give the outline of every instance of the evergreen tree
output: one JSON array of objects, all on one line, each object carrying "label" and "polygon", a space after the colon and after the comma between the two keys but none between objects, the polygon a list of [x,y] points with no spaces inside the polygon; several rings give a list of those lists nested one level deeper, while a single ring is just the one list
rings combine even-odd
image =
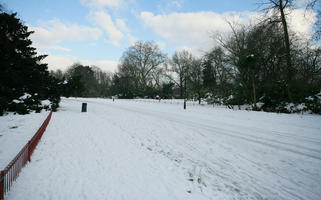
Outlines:
[{"label": "evergreen tree", "polygon": [[47,65],[40,62],[47,56],[43,55],[37,55],[36,49],[31,46],[32,42],[29,37],[33,32],[28,30],[27,26],[23,25],[19,18],[16,17],[17,13],[10,14],[6,13],[1,10],[0,13],[0,70],[1,70],[0,77],[0,116],[6,111],[14,111],[23,114],[25,114],[32,110],[40,111],[42,109],[40,100],[47,99],[56,99],[56,102],[59,102],[59,94],[55,94],[58,92],[51,89],[56,86],[51,84],[55,81],[53,77],[49,76],[49,73],[47,69]]}]

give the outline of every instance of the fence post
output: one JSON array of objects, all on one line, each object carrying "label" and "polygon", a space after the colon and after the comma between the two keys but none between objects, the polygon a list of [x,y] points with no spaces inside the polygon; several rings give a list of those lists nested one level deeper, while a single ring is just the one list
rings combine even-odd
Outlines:
[{"label": "fence post", "polygon": [[29,140],[28,143],[28,151],[27,149],[28,153],[28,155],[27,155],[29,163],[31,160],[31,146],[30,148],[31,144],[31,140]]},{"label": "fence post", "polygon": [[0,200],[4,200],[4,185],[5,175],[5,171],[1,171],[0,174]]}]

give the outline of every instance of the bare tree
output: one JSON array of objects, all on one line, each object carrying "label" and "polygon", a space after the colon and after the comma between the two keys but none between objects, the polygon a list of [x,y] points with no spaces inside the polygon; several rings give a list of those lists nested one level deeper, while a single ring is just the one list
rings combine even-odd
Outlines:
[{"label": "bare tree", "polygon": [[[291,56],[291,47],[289,34],[287,22],[286,17],[286,9],[287,9],[293,6],[293,0],[267,0],[268,7],[266,9],[268,10],[273,9],[278,11],[281,24],[282,23],[284,38],[285,48],[285,52],[287,67],[287,88],[288,98],[290,102],[293,102],[291,87],[292,83],[293,74],[293,70]],[[273,22],[279,22],[278,20],[277,20]]]},{"label": "bare tree", "polygon": [[191,87],[193,93],[197,95],[197,97],[199,104],[201,104],[202,92],[202,79],[202,59],[193,58],[192,62],[190,66],[190,71],[189,80]]},{"label": "bare tree", "polygon": [[170,72],[175,74],[172,75],[174,76],[169,76],[174,83],[179,87],[180,91],[180,98],[183,98],[184,94],[184,89],[186,89],[185,84],[186,79],[189,73],[190,65],[192,64],[193,58],[193,57],[191,53],[185,50],[183,50],[179,52],[175,52],[170,62],[171,65]]},{"label": "bare tree", "polygon": [[133,78],[137,87],[142,91],[140,92],[145,92],[148,86],[149,85],[153,85],[157,79],[155,79],[160,70],[159,69],[165,61],[165,55],[161,52],[159,48],[156,44],[152,42],[148,42],[138,41],[134,45],[129,47],[123,54],[121,59],[121,63],[119,67],[120,74],[126,74],[126,76]]}]

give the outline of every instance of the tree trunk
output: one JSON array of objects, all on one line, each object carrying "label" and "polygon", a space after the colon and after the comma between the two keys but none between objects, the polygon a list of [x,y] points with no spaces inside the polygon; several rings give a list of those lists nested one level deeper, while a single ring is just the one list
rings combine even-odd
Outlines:
[{"label": "tree trunk", "polygon": [[288,97],[290,102],[293,102],[291,90],[292,80],[292,67],[290,49],[290,42],[289,37],[287,24],[284,12],[283,1],[284,0],[279,0],[279,8],[281,16],[281,19],[283,27],[284,33],[284,37],[286,50],[286,54],[287,72],[287,89]]},{"label": "tree trunk", "polygon": [[253,92],[253,96],[254,110],[257,110],[256,99],[256,91],[255,87],[254,74],[252,74],[252,84]]},{"label": "tree trunk", "polygon": [[181,77],[180,79],[180,98],[183,98],[183,90],[184,86],[183,85],[183,81]]}]

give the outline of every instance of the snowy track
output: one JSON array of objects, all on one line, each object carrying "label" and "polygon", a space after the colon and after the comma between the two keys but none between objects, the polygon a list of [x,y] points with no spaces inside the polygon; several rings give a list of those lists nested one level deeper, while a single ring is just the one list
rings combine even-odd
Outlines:
[{"label": "snowy track", "polygon": [[[85,99],[63,99],[61,110],[54,114],[51,122],[29,165],[25,168],[6,199],[147,199],[303,199],[312,199],[319,200],[321,195],[321,117],[310,115],[292,115],[228,110],[220,108],[189,107],[184,111],[180,105],[135,102],[123,100]],[[88,102],[88,113],[80,113],[81,102]]]}]

